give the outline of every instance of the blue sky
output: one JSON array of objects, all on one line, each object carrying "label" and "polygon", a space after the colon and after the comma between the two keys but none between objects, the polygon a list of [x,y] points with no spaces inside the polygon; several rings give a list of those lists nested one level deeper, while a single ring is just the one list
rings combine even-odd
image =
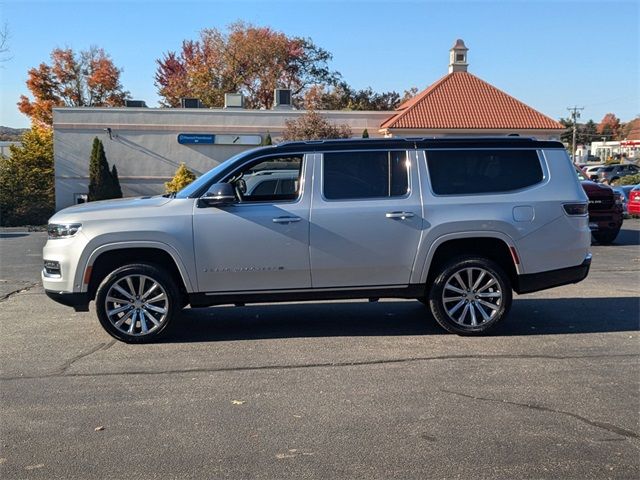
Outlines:
[{"label": "blue sky", "polygon": [[146,99],[148,106],[156,106],[158,99],[153,81],[156,59],[169,50],[178,50],[183,39],[195,39],[202,28],[222,28],[237,20],[272,27],[289,35],[310,37],[318,45],[334,53],[332,67],[340,72],[348,83],[360,89],[369,86],[378,91],[395,90],[401,92],[413,86],[423,89],[447,72],[448,52],[456,38],[463,38],[469,48],[469,71],[553,118],[565,116],[569,105],[584,106],[583,119],[600,120],[605,113],[614,112],[625,122],[640,114],[640,2],[636,1],[421,1],[271,1],[259,2],[231,1],[188,2],[168,1],[4,1],[0,3],[1,22],[7,24],[10,31],[10,60],[0,66],[0,126],[27,127],[30,121],[19,113],[15,105],[21,93],[28,93],[25,84],[28,69],[48,60],[50,51],[56,47],[70,47],[79,50],[95,45],[103,47],[123,70],[122,82],[135,99]]}]

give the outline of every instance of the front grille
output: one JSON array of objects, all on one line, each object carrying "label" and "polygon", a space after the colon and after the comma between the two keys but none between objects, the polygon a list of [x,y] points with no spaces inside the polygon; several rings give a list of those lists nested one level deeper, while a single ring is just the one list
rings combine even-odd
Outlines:
[{"label": "front grille", "polygon": [[603,197],[599,198],[589,199],[589,211],[600,210],[610,210],[614,207],[615,201],[612,195],[611,197]]}]

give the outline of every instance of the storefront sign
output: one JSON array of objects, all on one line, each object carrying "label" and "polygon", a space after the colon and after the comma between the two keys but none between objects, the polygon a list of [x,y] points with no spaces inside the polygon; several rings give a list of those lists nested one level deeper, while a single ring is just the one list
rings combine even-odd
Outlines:
[{"label": "storefront sign", "polygon": [[211,134],[196,134],[180,133],[177,137],[178,143],[183,144],[215,144],[215,135]]}]

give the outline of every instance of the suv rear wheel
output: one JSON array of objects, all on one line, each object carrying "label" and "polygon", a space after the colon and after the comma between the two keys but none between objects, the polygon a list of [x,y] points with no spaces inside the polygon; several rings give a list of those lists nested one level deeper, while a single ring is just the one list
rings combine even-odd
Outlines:
[{"label": "suv rear wheel", "polygon": [[483,334],[498,323],[508,314],[512,300],[512,292],[510,280],[501,267],[496,263],[483,257],[468,256],[455,259],[444,265],[437,275],[429,294],[429,305],[433,315],[438,323],[446,330],[453,333],[471,335]]},{"label": "suv rear wheel", "polygon": [[156,266],[148,264],[130,264],[119,268],[107,276],[98,288],[96,298],[96,308],[99,321],[108,333],[116,339],[129,343],[142,343],[155,340],[165,332],[180,305],[178,290],[174,282],[165,271]]}]

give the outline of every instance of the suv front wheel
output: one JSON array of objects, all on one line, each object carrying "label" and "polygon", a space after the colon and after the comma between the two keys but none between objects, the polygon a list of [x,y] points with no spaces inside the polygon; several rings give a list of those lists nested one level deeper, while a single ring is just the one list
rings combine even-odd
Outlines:
[{"label": "suv front wheel", "polygon": [[449,332],[466,335],[474,335],[483,334],[498,323],[508,314],[512,300],[512,292],[510,279],[499,265],[489,259],[482,257],[468,256],[455,259],[444,265],[437,275],[429,294],[429,305],[432,313],[438,323]]},{"label": "suv front wheel", "polygon": [[165,271],[156,266],[148,264],[131,264],[120,267],[106,277],[98,288],[95,302],[99,321],[108,333],[116,339],[129,343],[143,343],[157,339],[166,330],[179,307],[179,294],[175,283]]}]

